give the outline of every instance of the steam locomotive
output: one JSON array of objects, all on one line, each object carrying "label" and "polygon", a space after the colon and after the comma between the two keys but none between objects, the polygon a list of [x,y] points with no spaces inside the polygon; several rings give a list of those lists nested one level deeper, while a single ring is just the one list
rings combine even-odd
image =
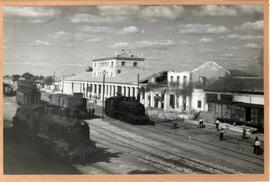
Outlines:
[{"label": "steam locomotive", "polygon": [[[62,156],[71,159],[68,157],[81,157],[85,158],[85,156],[92,152],[93,146],[91,146],[89,128],[88,124],[80,119],[87,117],[86,106],[86,101],[82,97],[82,95],[78,94],[68,97],[64,95],[52,95],[49,103],[40,100],[40,93],[31,95],[28,93],[33,93],[33,88],[35,93],[38,92],[33,85],[29,84],[27,80],[26,85],[23,81],[19,84],[24,86],[20,87],[17,96],[17,101],[20,101],[20,105],[17,109],[15,116],[13,118],[13,127],[18,136],[28,137],[36,137],[41,138]],[[64,96],[68,99],[63,99],[63,96]],[[63,104],[67,102],[69,103],[67,105]],[[23,89],[26,88],[27,92]],[[82,156],[82,151],[84,151]]]},{"label": "steam locomotive", "polygon": [[145,113],[145,109],[144,105],[139,102],[133,97],[116,96],[116,97],[107,98],[105,102],[105,114],[108,116],[119,119],[126,122],[133,124],[153,124],[149,119]]}]

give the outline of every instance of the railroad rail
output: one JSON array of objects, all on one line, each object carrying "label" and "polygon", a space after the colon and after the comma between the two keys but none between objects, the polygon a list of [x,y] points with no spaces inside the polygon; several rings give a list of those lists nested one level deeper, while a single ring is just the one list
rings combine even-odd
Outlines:
[{"label": "railroad rail", "polygon": [[[128,146],[132,148],[130,149],[142,151],[144,153],[160,158],[168,162],[172,162],[181,166],[185,165],[191,169],[204,173],[238,173],[238,172],[231,169],[220,166],[202,161],[194,159],[191,159],[182,155],[173,153],[142,142],[138,141],[133,138],[131,138],[109,130],[100,126],[92,124],[90,124],[94,130],[100,133],[100,134],[109,138],[109,140],[116,140],[124,144],[124,146]],[[155,151],[155,153],[154,154],[138,146],[143,146],[148,148],[152,150],[149,151]],[[157,153],[162,153],[167,155],[165,156],[169,156],[170,159],[164,157]],[[113,136],[117,136],[121,138],[121,140],[111,137]],[[178,157],[177,158],[177,160],[171,158],[174,156]],[[135,148],[134,145],[131,145],[131,141],[136,146]],[[123,141],[122,139],[127,140],[128,138],[128,141]],[[109,132],[112,135],[108,135]]]}]

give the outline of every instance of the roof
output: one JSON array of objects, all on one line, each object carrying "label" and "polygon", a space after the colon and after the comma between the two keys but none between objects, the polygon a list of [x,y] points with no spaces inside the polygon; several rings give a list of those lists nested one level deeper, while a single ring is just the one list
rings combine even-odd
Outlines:
[{"label": "roof", "polygon": [[[124,71],[121,73],[114,77],[107,77],[105,78],[105,82],[115,83],[128,84],[136,84],[137,82],[137,76],[139,73],[139,77],[140,81],[142,81],[150,77],[155,74],[160,73],[158,72],[163,72],[166,70],[161,70],[164,68],[138,68],[136,69],[132,69]],[[98,82],[102,82],[104,78],[100,77],[94,77],[92,76],[92,72],[82,72],[84,73],[77,74],[71,77],[65,78],[65,80],[72,81],[81,81]]]},{"label": "roof", "polygon": [[92,61],[94,62],[103,61],[115,59],[116,60],[125,60],[140,61],[144,61],[145,59],[146,58],[132,57],[128,57],[117,56],[113,57],[109,57],[103,58],[93,59]]},{"label": "roof", "polygon": [[181,72],[185,71],[194,72],[201,68],[206,66],[210,64],[212,65],[213,64],[223,69],[227,69],[225,68],[219,64],[213,61],[204,62],[196,61],[192,61],[190,62],[181,62],[181,64],[178,64],[180,65],[173,68],[172,70],[175,72]]},{"label": "roof", "polygon": [[204,89],[205,91],[222,92],[229,92],[248,93],[257,93],[262,94],[264,93],[263,82],[263,78],[259,77],[230,77],[226,78],[220,79],[211,84]]},{"label": "roof", "polygon": [[240,70],[234,69],[228,69],[229,73],[230,71],[230,76],[235,77],[258,77],[256,75],[245,72]]},{"label": "roof", "polygon": [[123,48],[121,52],[122,53],[120,53],[113,57],[109,57],[94,59],[92,60],[93,62],[102,61],[115,59],[118,60],[128,60],[139,61],[143,61],[146,59],[144,58],[137,57],[132,54],[131,55],[128,51],[127,53]]}]

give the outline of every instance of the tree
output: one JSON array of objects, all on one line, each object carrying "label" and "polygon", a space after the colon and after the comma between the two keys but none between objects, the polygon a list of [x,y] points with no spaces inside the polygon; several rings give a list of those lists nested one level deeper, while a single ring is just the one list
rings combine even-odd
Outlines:
[{"label": "tree", "polygon": [[49,76],[45,78],[44,83],[46,85],[52,85],[54,81],[55,81],[53,76]]},{"label": "tree", "polygon": [[30,80],[34,79],[34,75],[30,74],[32,73],[27,72],[25,73],[21,76],[25,78],[25,80]]},{"label": "tree", "polygon": [[21,76],[17,74],[13,75],[12,76],[12,81],[14,82],[18,81]]},{"label": "tree", "polygon": [[89,67],[85,70],[88,72],[92,72],[93,70],[93,68],[91,67]]}]

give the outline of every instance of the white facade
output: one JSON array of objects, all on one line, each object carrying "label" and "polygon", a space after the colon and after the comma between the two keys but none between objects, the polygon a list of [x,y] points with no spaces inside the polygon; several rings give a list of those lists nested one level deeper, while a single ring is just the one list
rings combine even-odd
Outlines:
[{"label": "white facade", "polygon": [[186,83],[186,84],[190,82],[190,72],[186,71],[180,72],[168,71],[168,75],[167,79],[169,83],[173,82],[174,83],[180,84],[181,85],[185,83]]},{"label": "white facade", "polygon": [[[63,89],[63,93],[68,94],[79,93],[83,93],[84,97],[90,99],[97,101],[97,102],[102,101],[103,93],[103,83],[94,82],[80,81],[69,81],[65,80],[64,83]],[[134,84],[135,85],[129,84],[121,84],[105,83],[104,88],[104,100],[107,98],[111,97],[116,96],[118,92],[121,92],[121,95],[131,97],[137,97],[138,91],[138,86]]]},{"label": "white facade", "polygon": [[129,53],[125,52],[125,50],[122,50],[122,52],[114,57],[108,58],[94,59],[93,62],[93,66],[92,64],[93,69],[92,76],[95,77],[102,77],[105,72],[105,74],[106,77],[115,77],[119,74],[123,73],[123,72],[136,69],[140,67],[142,62],[144,61],[144,58],[135,57],[135,56]]},{"label": "white facade", "polygon": [[192,109],[196,111],[206,111],[208,110],[208,106],[206,100],[206,94],[203,89],[194,89],[192,93]]}]

